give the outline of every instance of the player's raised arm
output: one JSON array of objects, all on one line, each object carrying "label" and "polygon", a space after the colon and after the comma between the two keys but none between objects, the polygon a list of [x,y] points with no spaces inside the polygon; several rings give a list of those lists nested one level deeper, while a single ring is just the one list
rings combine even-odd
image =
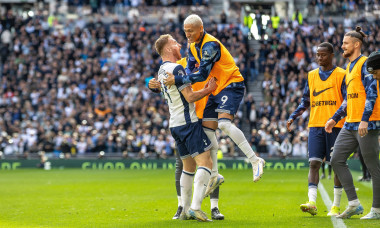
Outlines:
[{"label": "player's raised arm", "polygon": [[199,100],[208,95],[212,92],[217,88],[216,82],[214,78],[211,78],[206,84],[204,88],[198,91],[196,91],[194,92],[191,87],[192,86],[187,86],[187,87],[181,90],[181,92],[184,96],[187,102],[192,103]]}]

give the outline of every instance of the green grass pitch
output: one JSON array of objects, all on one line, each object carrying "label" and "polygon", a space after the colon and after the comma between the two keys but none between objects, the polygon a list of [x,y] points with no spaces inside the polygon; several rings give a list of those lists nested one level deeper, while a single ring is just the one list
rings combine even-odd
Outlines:
[{"label": "green grass pitch", "polygon": [[[252,183],[252,172],[248,170],[239,171],[231,170],[220,170],[226,181],[221,187],[219,206],[226,219],[222,221],[214,221],[210,223],[202,223],[195,221],[187,221],[171,220],[177,208],[177,200],[174,183],[174,170],[132,170],[114,171],[106,170],[100,171],[72,169],[44,171],[46,170],[24,169],[24,170],[0,171],[0,227],[174,227],[316,227],[320,228],[334,227],[330,217],[325,216],[328,211],[319,193],[317,203],[319,214],[313,217],[300,211],[299,205],[307,201],[307,169],[292,171],[279,171],[267,170],[260,182]],[[366,214],[370,210],[372,198],[371,183],[357,183],[358,194]],[[355,216],[350,219],[344,221],[346,227],[379,227],[379,221],[360,221],[360,216]],[[323,180],[322,182],[332,201],[333,198],[333,180]],[[208,197],[204,201],[202,209],[210,214],[210,203]],[[347,198],[343,193],[341,207],[343,211],[347,204]],[[359,173],[354,173],[355,181]]]}]

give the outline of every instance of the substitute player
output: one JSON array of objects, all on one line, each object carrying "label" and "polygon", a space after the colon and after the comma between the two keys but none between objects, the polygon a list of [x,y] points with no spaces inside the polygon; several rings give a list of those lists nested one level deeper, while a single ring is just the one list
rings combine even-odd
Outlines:
[{"label": "substitute player", "polygon": [[[172,135],[176,142],[180,156],[183,162],[183,171],[180,182],[181,186],[181,199],[184,205],[184,209],[181,214],[181,219],[186,219],[193,217],[200,221],[210,221],[207,216],[201,209],[201,205],[207,185],[211,175],[212,162],[210,154],[211,143],[204,131],[195,113],[195,107],[193,102],[206,96],[216,89],[216,85],[214,79],[210,79],[203,89],[197,92],[193,92],[190,84],[183,84],[167,88],[162,82],[167,76],[166,72],[171,72],[180,75],[184,75],[185,71],[183,67],[175,62],[181,58],[180,51],[181,45],[168,34],[159,37],[155,43],[156,52],[161,56],[163,62],[158,73],[158,80],[161,84],[161,90],[165,97],[169,106],[170,117],[169,126]],[[193,199],[190,207],[190,201],[192,193],[193,176],[194,180],[194,192]],[[194,176],[197,164],[198,168],[195,177]]]},{"label": "substitute player", "polygon": [[[204,31],[202,19],[198,15],[192,14],[184,20],[184,30],[189,44],[190,42],[189,55],[187,66],[190,71],[194,69],[196,64],[199,64],[198,72],[189,74],[183,77],[168,73],[169,77],[164,82],[165,86],[178,85],[186,83],[192,83],[205,81],[209,77],[216,77],[218,87],[209,97],[204,111],[202,123],[203,127],[207,128],[214,132],[218,127],[231,138],[249,159],[252,165],[254,182],[259,181],[263,173],[263,168],[265,161],[261,158],[257,157],[245,137],[242,131],[231,122],[238,109],[240,103],[243,98],[245,89],[244,80],[230,53],[219,40]],[[216,144],[217,142],[215,134],[211,134],[210,140]]]},{"label": "substitute player", "polygon": [[[205,194],[210,195],[211,213],[211,218],[214,220],[224,220],[224,215],[220,212],[218,204],[219,198],[219,185],[224,182],[224,177],[218,173],[217,156],[218,144],[217,144],[211,148],[210,153],[213,163],[212,172],[210,180],[206,190]],[[178,203],[177,213],[173,217],[173,219],[178,219],[183,209],[183,206],[181,200],[181,195],[180,180],[182,172],[183,165],[178,153],[176,153],[176,164],[175,179]],[[196,114],[200,121],[202,121],[204,108],[205,108],[208,98],[207,96],[197,101],[194,102]],[[148,88],[155,92],[160,92],[160,83],[153,78],[149,82]],[[206,83],[206,81],[202,82],[199,82],[192,84],[193,91],[198,91],[202,89]],[[189,69],[185,66],[187,66],[187,61],[185,57],[180,60],[176,62],[184,67],[186,72],[189,72]],[[209,134],[215,134],[215,131],[211,131],[204,127],[205,134],[212,138],[215,137]],[[210,188],[211,185],[214,188]]]},{"label": "substitute player", "polygon": [[345,34],[343,41],[342,48],[344,52],[343,57],[348,58],[350,62],[347,66],[346,73],[346,77],[347,97],[333,117],[326,123],[325,130],[330,133],[332,128],[343,116],[347,115],[345,124],[338,137],[335,143],[331,163],[334,171],[338,176],[343,186],[349,201],[347,209],[342,214],[336,217],[343,218],[349,218],[354,215],[362,214],[364,210],[357,196],[351,173],[346,162],[350,154],[359,146],[361,150],[364,161],[372,176],[373,194],[373,201],[371,211],[360,219],[380,219],[380,174],[379,151],[379,143],[378,138],[380,126],[380,109],[379,92],[377,89],[377,82],[372,75],[367,72],[367,57],[361,54],[361,49],[365,35],[359,26],[355,31],[351,31]]},{"label": "substitute player", "polygon": [[[310,130],[308,140],[309,160],[308,189],[309,202],[300,205],[302,212],[307,212],[313,215],[317,214],[316,200],[317,198],[317,191],[319,180],[319,170],[324,159],[328,165],[330,162],[330,156],[336,139],[343,125],[344,121],[340,121],[332,130],[332,134],[327,134],[324,128],[326,122],[337,110],[340,106],[346,94],[345,79],[345,70],[339,67],[334,66],[332,62],[334,55],[333,47],[330,43],[324,42],[317,47],[316,59],[320,67],[309,72],[302,99],[300,104],[296,110],[291,114],[287,124],[287,130],[291,132],[290,127],[294,120],[311,106],[308,126]],[[337,176],[338,175],[334,175],[334,202],[328,216],[334,216],[339,215],[340,205],[340,201],[342,193],[342,186]]]}]

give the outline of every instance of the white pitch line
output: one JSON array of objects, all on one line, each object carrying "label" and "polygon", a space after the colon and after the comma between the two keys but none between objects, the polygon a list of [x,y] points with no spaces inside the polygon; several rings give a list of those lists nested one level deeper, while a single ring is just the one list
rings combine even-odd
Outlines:
[{"label": "white pitch line", "polygon": [[[328,210],[330,209],[332,205],[332,200],[331,202],[330,198],[323,185],[321,182],[319,182],[318,187],[320,193],[324,202]],[[346,226],[342,219],[338,219],[334,216],[331,216],[331,218],[333,225],[334,228],[346,228]]]}]

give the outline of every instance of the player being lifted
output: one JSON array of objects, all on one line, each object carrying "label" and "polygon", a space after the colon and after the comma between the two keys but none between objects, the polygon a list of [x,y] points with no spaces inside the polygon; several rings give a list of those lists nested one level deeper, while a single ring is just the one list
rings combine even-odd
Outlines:
[{"label": "player being lifted", "polygon": [[[184,209],[181,214],[180,219],[186,219],[193,217],[200,221],[210,221],[207,216],[201,209],[201,205],[207,185],[211,175],[212,162],[210,154],[211,143],[204,131],[195,113],[194,101],[198,100],[209,94],[216,89],[215,79],[211,78],[202,90],[193,92],[189,83],[185,84],[180,84],[168,88],[163,84],[163,80],[167,77],[166,71],[180,75],[185,75],[185,71],[183,67],[175,62],[181,58],[180,50],[181,45],[168,34],[161,36],[155,43],[156,52],[161,56],[163,62],[158,73],[158,80],[161,84],[161,90],[165,97],[169,106],[170,117],[169,126],[172,135],[176,142],[180,156],[183,162],[183,171],[180,182],[181,188],[181,198]],[[193,178],[194,178],[194,192],[193,199],[190,206]],[[198,164],[198,169],[194,177],[196,166]]]},{"label": "player being lifted", "polygon": [[210,77],[216,77],[217,88],[209,97],[204,111],[202,123],[203,127],[208,129],[210,133],[206,132],[212,143],[214,148],[217,149],[217,141],[215,133],[217,126],[232,139],[249,159],[252,165],[253,171],[253,181],[258,181],[262,177],[265,161],[261,158],[257,157],[244,135],[242,131],[231,122],[238,109],[240,103],[243,98],[245,89],[242,76],[231,55],[221,42],[216,38],[205,32],[201,18],[197,15],[193,14],[184,19],[184,30],[190,46],[187,67],[191,72],[194,69],[196,64],[199,64],[198,72],[183,76],[168,72],[169,76],[164,82],[165,86],[179,85],[204,81]]},{"label": "player being lifted", "polygon": [[[344,120],[340,121],[333,129],[331,134],[327,134],[324,128],[326,122],[339,108],[346,94],[345,79],[345,70],[339,67],[334,66],[332,62],[334,55],[333,47],[330,43],[324,42],[319,45],[317,49],[316,59],[320,67],[309,72],[302,99],[300,104],[296,110],[291,114],[287,124],[287,130],[291,132],[290,127],[294,120],[311,106],[308,126],[310,129],[308,141],[309,161],[308,188],[308,192],[309,202],[300,205],[301,210],[315,216],[317,213],[316,201],[317,197],[317,188],[319,181],[319,170],[325,157],[326,163],[330,163],[331,154],[336,139],[344,123]],[[340,205],[340,201],[343,188],[336,174],[334,177],[334,202],[328,216],[334,216],[339,215]]]}]

